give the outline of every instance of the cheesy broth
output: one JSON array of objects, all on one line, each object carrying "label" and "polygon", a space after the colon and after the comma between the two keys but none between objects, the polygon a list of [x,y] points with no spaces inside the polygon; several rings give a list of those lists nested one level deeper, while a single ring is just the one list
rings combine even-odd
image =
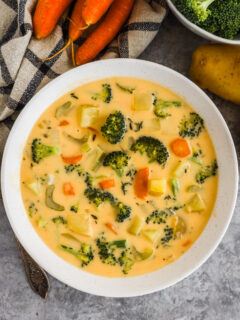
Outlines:
[{"label": "cheesy broth", "polygon": [[[66,261],[88,272],[109,277],[135,276],[157,270],[176,260],[189,249],[203,231],[213,210],[217,191],[217,168],[215,152],[208,132],[193,121],[189,135],[185,136],[186,132],[182,131],[183,123],[195,112],[184,100],[169,90],[151,82],[130,78],[111,78],[90,83],[80,87],[60,98],[45,111],[34,126],[26,144],[22,160],[21,175],[21,188],[23,201],[31,222],[41,239],[58,255]],[[138,138],[143,136],[152,137],[161,141],[166,161],[161,164],[156,160],[151,162],[148,154],[131,150]],[[117,110],[123,114],[126,125],[122,140],[115,144],[109,143],[102,130],[108,116]],[[104,166],[105,157],[113,151],[120,151],[128,156],[128,164],[121,170],[114,170],[109,166]],[[180,157],[173,153],[173,141],[180,138],[180,133],[186,141],[191,153]],[[59,148],[57,154],[40,159],[38,154],[33,158],[34,147],[38,147],[42,144]],[[102,203],[97,207],[90,195],[97,191]],[[141,173],[145,167],[149,169],[148,181],[141,181]],[[120,204],[127,206],[127,215],[119,216]],[[109,192],[112,196],[111,201],[107,195],[103,192]],[[142,190],[145,194],[147,189],[147,195],[139,196]]]}]

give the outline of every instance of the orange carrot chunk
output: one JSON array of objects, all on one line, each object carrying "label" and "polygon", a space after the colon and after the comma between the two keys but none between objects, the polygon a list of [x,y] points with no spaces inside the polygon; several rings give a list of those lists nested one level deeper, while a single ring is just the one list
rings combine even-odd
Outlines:
[{"label": "orange carrot chunk", "polygon": [[36,7],[33,18],[33,28],[34,34],[37,39],[41,39],[46,37],[52,32],[55,27],[57,23],[57,22],[62,15],[63,13],[73,0],[39,0]]},{"label": "orange carrot chunk", "polygon": [[105,226],[116,235],[118,234],[116,227],[111,223],[107,222],[109,223],[105,223]]},{"label": "orange carrot chunk", "polygon": [[60,126],[65,126],[69,124],[70,123],[66,120],[61,120],[63,121],[59,121],[61,122],[57,125]]},{"label": "orange carrot chunk", "polygon": [[150,174],[150,170],[148,167],[138,170],[135,176],[134,183],[134,189],[135,195],[139,198],[144,199],[147,197],[148,193],[148,182]]},{"label": "orange carrot chunk", "polygon": [[87,63],[91,61],[105,48],[107,44],[111,42],[117,34],[128,17],[131,11],[134,1],[135,0],[115,0],[112,5],[103,21],[92,33],[78,50],[76,56],[76,64],[81,65]]},{"label": "orange carrot chunk", "polygon": [[69,157],[64,157],[62,154],[61,156],[63,161],[68,164],[78,164],[82,158],[84,156],[80,155]]},{"label": "orange carrot chunk", "polygon": [[89,26],[98,22],[101,18],[106,12],[110,6],[112,4],[113,0],[85,0],[82,12],[82,16],[86,24]]},{"label": "orange carrot chunk", "polygon": [[64,195],[75,195],[74,187],[73,186],[70,182],[67,182],[63,184],[63,191]]},{"label": "orange carrot chunk", "polygon": [[99,186],[103,189],[109,189],[115,186],[115,180],[113,179],[106,179],[108,180],[103,180],[99,182]]},{"label": "orange carrot chunk", "polygon": [[171,144],[171,148],[174,154],[179,157],[185,157],[191,154],[191,147],[188,141],[184,139],[180,138],[176,138]]}]

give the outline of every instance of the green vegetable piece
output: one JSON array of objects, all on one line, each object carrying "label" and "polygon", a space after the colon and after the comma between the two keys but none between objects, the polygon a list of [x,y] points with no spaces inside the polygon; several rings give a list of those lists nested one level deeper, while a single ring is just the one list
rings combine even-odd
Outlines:
[{"label": "green vegetable piece", "polygon": [[128,231],[131,235],[132,234],[136,236],[139,235],[142,228],[144,222],[143,218],[139,217],[140,216],[135,216],[132,222],[132,223],[128,229]]},{"label": "green vegetable piece", "polygon": [[155,243],[158,238],[159,238],[160,234],[159,230],[153,229],[144,229],[146,230],[142,230],[142,233],[146,238],[147,239],[152,243]]},{"label": "green vegetable piece", "polygon": [[151,110],[153,106],[153,103],[154,99],[152,94],[140,93],[135,93],[134,95],[133,110],[138,111],[144,111]]},{"label": "green vegetable piece", "polygon": [[110,101],[111,101],[113,97],[112,94],[112,90],[110,84],[102,84],[102,88],[101,92],[97,93],[94,94],[91,98],[94,100],[100,100],[106,103],[110,103]]},{"label": "green vegetable piece", "polygon": [[92,164],[91,170],[96,172],[100,167],[101,166],[103,161],[105,157],[105,153],[104,152],[101,148],[102,147],[98,146],[90,153],[94,155],[93,159]]},{"label": "green vegetable piece", "polygon": [[66,102],[57,108],[55,112],[55,116],[58,120],[61,116],[65,116],[70,112],[72,103],[71,101],[68,101]]},{"label": "green vegetable piece", "polygon": [[173,228],[171,228],[167,225],[164,229],[164,235],[161,239],[161,244],[164,246],[166,246],[170,241],[174,239],[174,235]]},{"label": "green vegetable piece", "polygon": [[38,219],[38,227],[43,228],[45,228],[47,224],[47,222],[41,215]]},{"label": "green vegetable piece", "polygon": [[112,144],[116,144],[120,142],[123,138],[126,132],[127,128],[126,120],[123,114],[119,111],[115,111],[108,116],[105,123],[101,128],[102,135],[106,138],[108,142]]},{"label": "green vegetable piece", "polygon": [[209,178],[212,177],[216,176],[218,167],[216,160],[214,160],[211,165],[204,166],[200,169],[196,175],[195,179],[197,183],[202,184]]},{"label": "green vegetable piece", "polygon": [[78,251],[73,249],[73,248],[66,246],[62,244],[60,246],[61,249],[68,253],[73,255],[82,262],[82,267],[83,267],[87,265],[92,261],[94,257],[91,245],[85,243],[81,243],[81,247]]},{"label": "green vegetable piece", "polygon": [[79,208],[79,203],[78,203],[76,204],[75,204],[70,207],[70,211],[77,213]]},{"label": "green vegetable piece", "polygon": [[190,116],[184,116],[180,122],[179,127],[179,135],[183,138],[188,137],[191,139],[198,137],[204,128],[204,120],[196,113],[192,112],[188,115]]},{"label": "green vegetable piece", "polygon": [[173,222],[174,227],[173,225],[174,238],[178,238],[178,239],[180,238],[185,234],[187,230],[187,226],[185,220],[181,217],[177,215],[175,215],[174,218],[175,218]]},{"label": "green vegetable piece", "polygon": [[165,164],[169,156],[169,153],[167,149],[163,143],[159,140],[155,138],[146,136],[141,136],[141,137],[137,139],[137,140],[131,147],[131,151],[136,152],[140,152],[141,154],[146,153],[147,157],[148,157],[150,162],[152,162],[157,161],[160,165]]},{"label": "green vegetable piece", "polygon": [[79,109],[79,126],[83,128],[90,127],[94,128],[98,119],[99,115],[99,108],[91,105],[81,105]]},{"label": "green vegetable piece", "polygon": [[38,180],[34,181],[30,183],[25,183],[25,186],[36,195],[39,196],[41,195],[41,186]]},{"label": "green vegetable piece", "polygon": [[117,240],[110,242],[110,246],[115,246],[117,248],[125,248],[123,249],[127,248],[127,240],[125,239],[121,240]]},{"label": "green vegetable piece", "polygon": [[89,132],[85,134],[82,138],[76,138],[72,136],[65,132],[63,132],[63,135],[68,139],[73,142],[82,146],[88,142],[90,135],[90,133]]},{"label": "green vegetable piece", "polygon": [[45,196],[45,203],[48,208],[58,211],[63,211],[66,209],[63,206],[57,203],[53,200],[53,194],[55,187],[55,185],[49,185],[48,187],[47,185]]},{"label": "green vegetable piece", "polygon": [[202,187],[198,185],[191,185],[187,187],[186,191],[192,193],[200,192],[202,189]]},{"label": "green vegetable piece", "polygon": [[116,210],[116,221],[121,223],[123,222],[130,217],[131,213],[131,207],[130,207],[126,205],[121,202],[117,202],[119,203],[115,203],[114,206]]},{"label": "green vegetable piece", "polygon": [[181,107],[182,103],[179,101],[177,101],[165,100],[157,98],[154,94],[155,97],[154,102],[154,112],[155,116],[159,118],[166,119],[170,116],[172,115],[166,112],[165,111],[166,108],[174,106],[175,107]]},{"label": "green vegetable piece", "polygon": [[178,179],[171,179],[170,181],[172,192],[174,197],[176,198],[177,194],[180,190],[180,186],[179,181]]},{"label": "green vegetable piece", "polygon": [[28,209],[29,216],[31,217],[38,212],[38,208],[36,207],[35,203],[32,202],[29,206]]},{"label": "green vegetable piece", "polygon": [[185,161],[179,161],[175,168],[174,169],[172,173],[174,177],[178,178],[182,178],[189,170],[190,169],[190,165],[189,162]]},{"label": "green vegetable piece", "polygon": [[185,206],[185,210],[189,213],[194,212],[199,212],[205,210],[205,204],[200,195],[199,194],[195,194],[189,201]]},{"label": "green vegetable piece", "polygon": [[52,220],[55,224],[59,225],[60,224],[67,224],[67,221],[63,218],[65,217],[59,216],[52,219]]},{"label": "green vegetable piece", "polygon": [[143,251],[144,252],[139,252],[134,246],[133,249],[133,254],[136,261],[142,261],[152,258],[154,254],[154,249],[152,248],[148,248]]},{"label": "green vegetable piece", "polygon": [[134,264],[134,261],[130,258],[128,253],[127,251],[123,251],[121,254],[121,255],[118,259],[118,261],[121,267],[123,267],[122,271],[124,274],[128,274],[129,272],[132,268]]},{"label": "green vegetable piece", "polygon": [[120,178],[123,174],[124,168],[127,166],[130,159],[130,158],[127,154],[122,151],[114,151],[106,155],[103,161],[103,166],[110,166],[117,174]]},{"label": "green vegetable piece", "polygon": [[126,86],[124,86],[118,83],[116,83],[116,86],[121,90],[130,94],[134,94],[133,93],[135,90],[135,88],[131,88]]},{"label": "green vegetable piece", "polygon": [[54,155],[58,155],[60,152],[60,148],[52,146],[49,146],[42,144],[41,139],[34,139],[32,142],[31,148],[32,150],[32,158],[33,162],[38,163],[45,158]]}]

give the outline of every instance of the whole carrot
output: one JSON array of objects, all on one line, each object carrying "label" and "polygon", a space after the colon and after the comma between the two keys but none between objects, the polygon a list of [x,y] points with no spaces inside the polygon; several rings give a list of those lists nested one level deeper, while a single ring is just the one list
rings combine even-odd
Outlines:
[{"label": "whole carrot", "polygon": [[83,6],[85,2],[85,0],[77,0],[74,7],[71,17],[69,27],[69,38],[70,42],[72,42],[76,40],[80,37],[84,30],[84,28],[86,24],[84,20],[83,21],[82,12]]},{"label": "whole carrot", "polygon": [[101,18],[106,12],[110,6],[112,4],[113,0],[85,0],[82,12],[82,16],[87,26],[94,24],[100,20]]},{"label": "whole carrot", "polygon": [[41,39],[47,37],[52,31],[56,25],[57,22],[63,13],[73,0],[39,0],[36,7],[33,18],[33,28],[34,34],[37,39]]},{"label": "whole carrot", "polygon": [[78,50],[76,56],[76,64],[79,65],[92,61],[105,47],[109,43],[112,41],[119,31],[129,15],[133,5],[134,0],[115,0],[112,5],[104,20],[93,32]]}]

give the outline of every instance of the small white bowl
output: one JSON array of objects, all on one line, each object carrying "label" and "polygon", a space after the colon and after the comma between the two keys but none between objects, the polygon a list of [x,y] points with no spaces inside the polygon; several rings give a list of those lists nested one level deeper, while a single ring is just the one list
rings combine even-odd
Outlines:
[{"label": "small white bowl", "polygon": [[[194,272],[213,253],[226,231],[231,219],[237,196],[238,176],[237,158],[232,138],[225,122],[217,108],[204,92],[193,83],[182,75],[164,66],[140,60],[128,59],[116,59],[95,62],[70,70],[49,83],[34,96],[19,115],[11,131],[6,144],[3,157],[1,174],[2,194],[7,215],[13,230],[23,246],[36,262],[55,278],[79,290],[93,294],[112,297],[120,297],[137,296],[161,290],[174,284]],[[20,168],[23,151],[26,141],[35,123],[43,112],[57,99],[71,90],[81,85],[98,79],[119,76],[140,78],[157,83],[172,90],[184,98],[200,115],[204,119],[207,129],[210,134],[215,147],[219,169],[219,184],[217,198],[214,211],[206,227],[201,235],[191,248],[175,262],[157,271],[141,276],[125,278],[110,278],[93,275],[66,262],[49,249],[34,230],[25,210],[21,196],[20,183]]]},{"label": "small white bowl", "polygon": [[234,38],[236,39],[231,40],[221,37],[220,37],[208,32],[205,30],[189,21],[176,7],[171,0],[166,0],[167,3],[169,7],[173,13],[183,25],[196,34],[208,40],[215,42],[232,45],[240,45],[240,34],[239,34]]}]

